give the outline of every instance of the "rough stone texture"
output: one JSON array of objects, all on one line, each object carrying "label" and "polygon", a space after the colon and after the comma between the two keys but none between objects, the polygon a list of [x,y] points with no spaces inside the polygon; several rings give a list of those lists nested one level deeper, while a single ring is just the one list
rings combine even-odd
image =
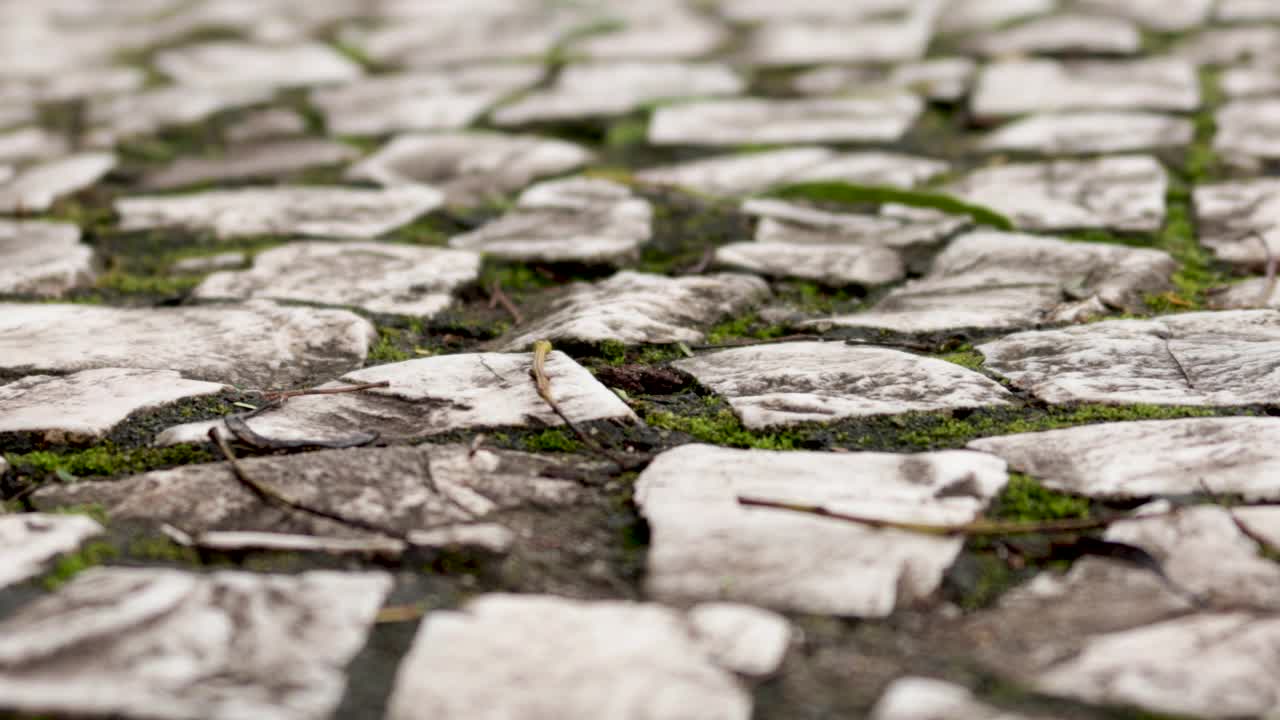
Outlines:
[{"label": "rough stone texture", "polygon": [[1161,148],[1181,148],[1190,145],[1194,138],[1194,128],[1191,121],[1171,115],[1139,112],[1078,112],[1036,115],[1010,123],[987,135],[981,142],[982,149],[989,151],[1017,151],[1049,155],[1118,153]]},{"label": "rough stone texture", "polygon": [[987,118],[1006,117],[1030,113],[1072,110],[1155,110],[1187,112],[1196,109],[1201,101],[1198,77],[1194,65],[1187,61],[1175,58],[1156,58],[1128,61],[1087,61],[1066,63],[1050,60],[1005,60],[989,64],[980,72],[971,102],[971,109],[976,116]]},{"label": "rough stone texture", "polygon": [[88,121],[92,129],[85,138],[89,147],[108,148],[122,140],[155,132],[168,127],[202,122],[217,113],[270,100],[271,92],[263,88],[248,86],[191,87],[181,86],[163,86],[134,93],[96,98],[87,104]]},{"label": "rough stone texture", "polygon": [[1046,231],[1093,228],[1150,233],[1159,229],[1165,217],[1165,199],[1169,174],[1155,158],[1148,156],[1112,156],[1093,160],[1014,164],[990,167],[976,170],[950,186],[950,191],[966,201],[993,209],[1009,218],[1020,229]]},{"label": "rough stone texture", "polygon": [[979,35],[966,43],[967,49],[989,57],[1001,57],[1032,54],[1094,54],[1133,55],[1141,49],[1142,40],[1139,28],[1131,21],[1122,18],[1097,15],[1069,13],[1036,19],[1008,28]]},{"label": "rough stone texture", "polygon": [[544,90],[536,90],[496,110],[491,118],[499,127],[591,117],[622,115],[656,100],[740,94],[746,87],[744,80],[725,63],[636,62],[600,62],[571,65],[561,72],[554,85]]},{"label": "rough stone texture", "polygon": [[53,444],[90,442],[101,438],[133,412],[159,407],[183,399],[215,394],[225,389],[225,385],[183,379],[179,373],[167,370],[144,370],[113,368],[80,371],[65,377],[29,376],[0,386],[0,433],[32,433]]},{"label": "rough stone texture", "polygon": [[943,0],[918,0],[900,9],[905,11],[901,19],[885,20],[842,20],[838,18],[777,20],[761,24],[752,35],[744,52],[745,60],[751,64],[785,66],[821,63],[890,63],[915,60],[923,56],[933,36],[935,24],[947,3]]},{"label": "rough stone texture", "polygon": [[[335,440],[377,431],[384,441],[418,440],[450,431],[494,427],[538,427],[562,425],[562,421],[538,395],[531,375],[532,353],[501,354],[485,353],[439,356],[377,366],[346,374],[341,380],[321,387],[389,381],[390,387],[331,396],[308,396],[293,398],[280,409],[266,412],[246,422],[258,434],[274,439]],[[635,422],[635,414],[613,393],[569,357],[557,351],[550,354],[546,367],[554,396],[562,411],[576,424],[606,419]],[[206,441],[208,429],[222,422],[185,424],[165,431],[156,439],[157,445]]]},{"label": "rough stone texture", "polygon": [[750,199],[743,204],[742,212],[759,218],[755,240],[762,243],[788,242],[824,245],[851,243],[882,246],[905,250],[936,246],[970,224],[968,219],[931,210],[891,204],[882,205],[878,214],[832,212],[797,203],[773,199]]},{"label": "rough stone texture", "polygon": [[934,679],[919,677],[905,677],[894,681],[888,688],[870,715],[871,720],[1054,720],[1046,716],[1032,716],[1009,711],[979,701],[972,692],[962,686]]},{"label": "rough stone texture", "polygon": [[1198,186],[1194,192],[1194,201],[1200,233],[1200,242],[1215,253],[1219,260],[1241,268],[1264,268],[1269,254],[1280,254],[1280,237],[1273,231],[1280,219],[1280,180],[1268,178],[1254,179]]},{"label": "rough stone texture", "polygon": [[445,193],[446,202],[451,205],[473,205],[492,197],[521,190],[538,178],[566,173],[593,161],[594,153],[575,143],[529,135],[510,135],[482,132],[398,136],[373,155],[351,168],[348,174],[352,179],[370,180],[385,186],[420,184],[432,186]]},{"label": "rough stone texture", "polygon": [[1007,25],[1017,20],[1049,13],[1057,8],[1059,0],[952,0],[941,17],[939,27],[941,31],[949,33],[960,33],[995,28]]},{"label": "rough stone texture", "polygon": [[508,260],[622,265],[639,258],[639,248],[651,238],[652,207],[647,201],[633,195],[627,187],[610,181],[581,177],[539,183],[520,194],[514,211],[474,231],[453,237],[449,242],[451,247],[478,251],[488,255]]},{"label": "rough stone texture", "polygon": [[1019,333],[977,347],[986,358],[986,366],[1042,400],[1053,404],[1077,402],[1220,406],[1275,403],[1280,391],[1273,376],[1274,354],[1280,346],[1280,313],[1267,310],[1190,313],[1145,320],[1119,320],[1057,330]]},{"label": "rough stone texture", "polygon": [[361,308],[370,312],[409,315],[430,318],[451,305],[453,291],[477,281],[480,271],[480,255],[465,251],[374,242],[317,242],[293,243],[265,251],[255,256],[252,270],[218,272],[205,279],[192,293],[197,298],[272,299]]},{"label": "rough stone texture", "polygon": [[274,186],[272,187],[206,191],[184,195],[135,197],[118,200],[115,205],[124,229],[131,230],[170,227],[212,231],[222,238],[259,235],[292,235],[352,239],[370,239],[391,231],[440,206],[444,200],[441,193],[431,188],[414,186],[376,190],[341,187]]},{"label": "rough stone texture", "polygon": [[1114,423],[974,440],[968,448],[993,453],[1005,459],[1013,470],[1031,475],[1049,487],[1081,495],[1111,498],[1139,498],[1166,495],[1189,495],[1204,492],[1202,481],[1215,493],[1239,495],[1251,500],[1280,498],[1280,442],[1280,419],[1236,417]]},{"label": "rough stone texture", "polygon": [[656,145],[711,145],[718,146],[747,144],[892,142],[900,139],[910,128],[923,109],[923,103],[917,96],[905,93],[854,98],[775,100],[753,98],[698,101],[660,107],[653,115],[648,132],[649,142]]},{"label": "rough stone texture", "polygon": [[990,456],[962,451],[908,455],[873,453],[834,455],[826,453],[741,450],[687,444],[661,454],[638,478],[636,501],[650,524],[652,537],[645,585],[650,593],[669,602],[726,599],[799,612],[881,617],[932,594],[963,544],[962,540],[865,527],[786,511],[741,507],[737,497],[821,505],[831,510],[903,522],[952,523],[971,521],[1007,481],[1003,462]]},{"label": "rough stone texture", "polygon": [[1280,159],[1280,122],[1275,119],[1275,114],[1280,112],[1280,100],[1272,98],[1234,100],[1221,107],[1216,114],[1217,130],[1213,145],[1214,149],[1234,161],[1254,159],[1273,160]]},{"label": "rough stone texture", "polygon": [[51,297],[60,295],[70,289],[91,283],[96,275],[92,247],[80,243],[81,232],[77,226],[67,223],[37,222],[16,222],[0,220],[0,293],[27,294]]},{"label": "rough stone texture", "polygon": [[268,302],[259,301],[229,306],[133,309],[51,304],[38,305],[0,304],[0,367],[32,373],[67,373],[96,368],[124,368],[174,370],[189,378],[259,387],[292,386],[314,378],[344,372],[360,366],[377,335],[372,324],[347,311],[281,307]]},{"label": "rough stone texture", "polygon": [[117,160],[113,154],[107,153],[88,152],[73,155],[28,166],[7,179],[0,178],[0,213],[22,213],[47,211],[58,199],[82,190],[95,183],[115,167]]},{"label": "rough stone texture", "polygon": [[551,306],[546,316],[517,330],[515,338],[502,341],[502,348],[511,351],[526,349],[539,340],[566,341],[583,343],[620,342],[627,345],[684,343],[697,344],[706,339],[702,329],[719,320],[740,314],[771,296],[768,285],[756,276],[730,274],[677,278],[626,271],[599,283],[577,285]]},{"label": "rough stone texture", "polygon": [[327,718],[336,709],[346,685],[343,668],[364,644],[377,611],[393,582],[385,573],[310,572],[294,576],[225,572],[203,575],[163,569],[131,568],[95,568],[82,573],[55,595],[32,603],[0,624],[0,705],[26,712],[78,715],[182,718],[195,720],[252,717],[306,720]]},{"label": "rough stone texture", "polygon": [[811,147],[799,147],[753,153],[716,156],[672,165],[642,170],[635,175],[641,182],[682,187],[716,195],[742,195],[764,191],[774,186],[793,183],[828,180],[906,188],[917,185],[949,170],[949,165],[942,161],[903,154],[873,151],[849,153],[838,153],[825,148]]},{"label": "rough stone texture", "polygon": [[714,264],[719,267],[757,273],[768,276],[797,278],[816,281],[828,286],[837,287],[852,285],[872,286],[888,284],[904,278],[906,271],[905,265],[899,253],[884,246],[849,244],[808,244],[792,242],[746,242],[726,244],[715,249]]},{"label": "rough stone texture", "polygon": [[967,94],[976,74],[977,64],[973,59],[965,57],[947,57],[897,65],[890,69],[862,66],[835,66],[818,68],[799,74],[792,82],[792,87],[800,93],[808,95],[833,95],[867,90],[872,87],[881,86],[895,90],[913,91],[933,101],[955,102]]},{"label": "rough stone texture", "polygon": [[327,84],[356,80],[364,75],[361,66],[328,45],[315,42],[270,46],[228,41],[218,41],[166,50],[157,54],[154,61],[156,69],[172,78],[178,85],[200,87],[249,86],[273,89]]},{"label": "rough stone texture", "polygon": [[[0,588],[34,577],[43,571],[47,563],[58,555],[73,552],[87,539],[103,532],[103,528],[95,521],[84,515],[0,514]],[[7,465],[0,457],[0,474]],[[5,699],[0,694],[0,704]]]},{"label": "rough stone texture", "polygon": [[296,139],[234,146],[223,156],[211,158],[183,157],[167,167],[148,174],[143,179],[143,186],[150,189],[166,189],[211,182],[237,182],[254,179],[280,177],[314,168],[347,163],[360,157],[361,153],[354,147],[345,143],[318,139]]},{"label": "rough stone texture", "polygon": [[468,603],[462,610],[434,612],[425,618],[407,658],[399,667],[387,720],[409,720],[426,717],[442,720],[498,720],[517,717],[589,720],[605,717],[625,720],[747,720],[751,714],[751,697],[693,634],[695,629],[686,614],[658,605],[617,602],[585,602],[546,596],[484,595]]},{"label": "rough stone texture", "polygon": [[1184,31],[1205,23],[1212,12],[1216,0],[1076,0],[1076,5],[1081,8],[1101,13],[1116,14],[1133,19],[1149,29],[1166,32]]},{"label": "rough stone texture", "polygon": [[702,384],[726,398],[745,426],[754,429],[805,422],[830,422],[846,418],[923,411],[1005,405],[1009,394],[988,378],[948,362],[878,347],[856,347],[837,342],[793,342],[727,350],[675,362],[674,366],[693,375]]},{"label": "rough stone texture", "polygon": [[883,328],[903,332],[940,332],[970,328],[1008,329],[1075,320],[1089,308],[1142,309],[1144,295],[1171,288],[1170,279],[1179,264],[1163,251],[1094,243],[1074,242],[1029,235],[984,231],[967,234],[953,241],[934,261],[929,274],[894,290],[868,311],[811,322],[823,326]]},{"label": "rough stone texture", "polygon": [[[66,138],[39,127],[24,127],[0,133],[0,163],[11,163],[34,160],[46,160],[66,154],[70,148]],[[0,128],[5,124],[0,121]]]}]

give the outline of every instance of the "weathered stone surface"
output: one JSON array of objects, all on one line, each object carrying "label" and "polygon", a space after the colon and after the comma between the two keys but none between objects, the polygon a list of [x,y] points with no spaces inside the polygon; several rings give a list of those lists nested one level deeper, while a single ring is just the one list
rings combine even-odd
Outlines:
[{"label": "weathered stone surface", "polygon": [[268,187],[207,191],[183,195],[130,197],[116,201],[122,229],[132,230],[168,227],[211,230],[222,238],[259,235],[291,235],[349,239],[370,239],[395,229],[440,206],[444,200],[442,194],[432,188],[412,186],[375,190],[340,187],[301,186],[272,186]]},{"label": "weathered stone surface", "polygon": [[121,140],[154,132],[167,127],[202,122],[217,113],[266,101],[271,98],[271,92],[263,88],[247,86],[190,87],[182,86],[164,86],[133,93],[95,98],[87,104],[88,121],[91,127],[85,139],[90,147],[109,148]]},{"label": "weathered stone surface", "polygon": [[1205,23],[1212,12],[1216,0],[1076,0],[1076,5],[1080,8],[1101,13],[1115,14],[1133,19],[1149,29],[1167,32],[1185,31]]},{"label": "weathered stone surface", "polygon": [[[455,430],[495,427],[538,427],[562,425],[562,421],[538,394],[530,374],[533,358],[531,353],[502,354],[484,353],[439,356],[371,367],[347,374],[327,387],[388,381],[390,387],[331,396],[308,396],[293,398],[280,409],[266,412],[247,421],[249,428],[272,439],[339,440],[363,433],[378,432],[384,441],[417,440]],[[557,351],[550,354],[545,368],[555,397],[563,412],[576,423],[607,419],[630,422],[637,418],[624,402],[569,357]],[[222,422],[185,424],[165,431],[155,441],[160,445],[206,441],[209,427],[222,426]]]},{"label": "weathered stone surface", "polygon": [[0,221],[0,293],[31,294],[43,296],[57,296],[72,288],[90,283],[95,276],[93,248],[80,243],[80,229],[70,223]]},{"label": "weathered stone surface", "polygon": [[238,268],[247,264],[248,260],[246,253],[237,251],[233,251],[205,256],[197,256],[178,260],[171,265],[170,269],[177,272],[200,273]]},{"label": "weathered stone surface", "polygon": [[345,686],[344,667],[363,646],[375,616],[393,581],[386,573],[309,572],[293,576],[222,572],[203,575],[172,570],[135,568],[93,568],[76,577],[56,595],[36,601],[0,624],[0,705],[21,711],[78,715],[181,718],[190,719],[248,717],[317,720],[328,717],[339,705]]},{"label": "weathered stone surface", "polygon": [[1006,216],[1020,229],[1046,231],[1094,228],[1151,233],[1159,229],[1165,217],[1165,197],[1168,185],[1168,173],[1156,159],[1150,156],[1118,155],[1092,160],[1013,164],[990,167],[976,170],[950,186],[951,192],[971,203],[988,207]]},{"label": "weathered stone surface", "polygon": [[193,296],[199,298],[267,299],[296,301],[327,305],[359,307],[371,312],[432,317],[452,304],[452,291],[478,280],[480,269],[480,255],[467,251],[374,242],[297,242],[265,251],[255,256],[253,266],[250,270],[218,272],[205,279],[194,291]]},{"label": "weathered stone surface", "polygon": [[1020,19],[1050,13],[1058,7],[1058,0],[952,0],[942,15],[939,24],[939,30],[949,33],[959,33],[1000,27]]},{"label": "weathered stone surface", "polygon": [[502,126],[624,114],[656,100],[740,94],[746,87],[745,81],[730,67],[724,63],[638,62],[598,62],[572,65],[561,72],[554,85],[544,90],[534,91],[496,110],[492,116],[495,124]]},{"label": "weathered stone surface", "polygon": [[1222,287],[1211,289],[1208,293],[1208,306],[1214,310],[1235,309],[1280,308],[1280,286],[1264,277],[1256,277]]},{"label": "weathered stone surface", "polygon": [[0,213],[21,213],[46,211],[60,198],[76,193],[94,184],[115,167],[117,160],[113,154],[88,152],[68,156],[31,165],[4,180],[0,180]]},{"label": "weathered stone surface", "polygon": [[835,66],[818,68],[800,74],[792,82],[792,88],[806,95],[834,95],[852,92],[864,92],[876,86],[915,92],[931,100],[943,102],[955,102],[967,94],[976,74],[977,66],[973,59],[965,57],[946,57],[901,64],[888,69],[865,66]]},{"label": "weathered stone surface", "polygon": [[966,48],[989,57],[999,57],[1032,54],[1095,54],[1132,55],[1141,49],[1142,37],[1136,24],[1123,18],[1073,13],[1069,13],[1034,19],[1015,26],[979,35],[966,42]]},{"label": "weathered stone surface", "polygon": [[696,605],[689,611],[688,619],[695,634],[717,664],[739,674],[754,677],[764,677],[774,672],[782,663],[792,636],[791,624],[782,616],[754,606],[715,602]]},{"label": "weathered stone surface", "polygon": [[610,601],[586,602],[546,596],[484,595],[468,603],[462,610],[434,612],[426,617],[409,653],[398,672],[387,719],[404,720],[427,717],[443,720],[498,720],[515,716],[583,720],[605,717],[621,720],[747,720],[751,714],[751,697],[694,635],[694,626],[685,614],[659,605]]},{"label": "weathered stone surface", "polygon": [[250,113],[226,128],[225,135],[228,140],[234,143],[243,143],[301,135],[305,133],[307,128],[306,118],[294,110],[282,108],[272,108]]},{"label": "weathered stone surface", "polygon": [[792,242],[742,242],[720,246],[715,250],[714,264],[719,267],[752,272],[774,277],[789,277],[816,281],[834,287],[853,285],[871,286],[887,284],[902,279],[907,271],[899,252],[883,246],[850,244],[808,244]]},{"label": "weathered stone surface", "polygon": [[622,27],[618,30],[589,36],[572,44],[572,51],[593,59],[691,59],[708,55],[732,37],[727,28],[722,24],[676,4],[651,3],[635,4],[623,3],[610,8],[610,16],[620,11]]},{"label": "weathered stone surface", "polygon": [[717,321],[746,311],[770,296],[768,285],[757,277],[730,274],[677,278],[626,271],[596,284],[577,286],[552,305],[548,315],[518,331],[513,339],[503,341],[502,348],[512,351],[526,349],[538,340],[567,341],[583,343],[620,342],[629,345],[645,344],[700,343],[706,338],[702,329]]},{"label": "weathered stone surface", "polygon": [[1128,61],[1086,61],[1066,63],[1050,60],[1005,60],[989,64],[980,72],[970,107],[976,116],[989,118],[1004,117],[1036,112],[1050,112],[1070,110],[1140,110],[1191,111],[1199,106],[1201,100],[1196,68],[1188,61],[1175,58],[1154,58]]},{"label": "weathered stone surface", "polygon": [[1198,186],[1193,193],[1198,222],[1200,242],[1215,253],[1218,259],[1241,268],[1264,268],[1269,254],[1280,254],[1280,239],[1273,230],[1280,221],[1280,180],[1265,178],[1254,179]]},{"label": "weathered stone surface", "polygon": [[1225,406],[1275,403],[1280,393],[1272,373],[1274,352],[1280,345],[1280,313],[1268,310],[1189,313],[1146,320],[1119,320],[1057,330],[1019,333],[977,347],[986,358],[986,366],[1046,402],[1140,403],[1206,406]]},{"label": "weathered stone surface", "polygon": [[51,304],[36,305],[0,304],[0,368],[61,374],[96,368],[129,368],[179,371],[184,377],[260,387],[297,385],[309,379],[344,372],[360,366],[377,335],[371,323],[347,311],[281,307],[268,302],[258,301],[232,306],[133,309]]},{"label": "weathered stone surface", "polygon": [[885,692],[870,715],[871,720],[1054,720],[1045,716],[1031,716],[1013,712],[981,702],[965,687],[934,679],[919,677],[905,677],[894,681]]},{"label": "weathered stone surface", "polygon": [[1075,112],[1041,114],[1012,122],[987,135],[981,143],[982,149],[990,151],[1013,151],[1042,153],[1046,155],[1119,153],[1160,148],[1178,148],[1188,146],[1195,137],[1192,121],[1170,115],[1140,112]]},{"label": "weathered stone surface", "polygon": [[647,183],[678,186],[716,195],[741,195],[764,191],[776,185],[823,180],[844,181],[857,184],[912,187],[947,171],[950,165],[941,161],[903,154],[873,151],[849,153],[839,153],[819,147],[799,147],[753,153],[716,156],[673,165],[646,169],[637,173],[637,179]]},{"label": "weathered stone surface", "polygon": [[856,347],[837,342],[794,342],[726,350],[676,362],[672,365],[693,375],[699,382],[726,398],[746,427],[759,428],[805,422],[831,422],[847,418],[946,409],[1005,405],[1009,396],[996,382],[948,362],[878,347]]},{"label": "weathered stone surface", "polygon": [[1164,251],[1092,243],[1074,242],[1029,235],[984,231],[967,234],[953,241],[934,261],[930,273],[891,292],[869,311],[814,321],[810,325],[882,328],[903,332],[935,332],[974,328],[992,329],[1023,328],[1045,323],[1076,321],[1081,308],[1116,309],[1142,308],[1145,294],[1169,288],[1178,263]]},{"label": "weathered stone surface", "polygon": [[[70,145],[65,138],[40,127],[24,127],[18,129],[0,132],[0,163],[14,163],[35,160],[47,160],[67,153]],[[6,125],[0,121],[0,127]]]},{"label": "weathered stone surface", "polygon": [[154,62],[157,69],[170,77],[179,85],[196,87],[249,86],[273,89],[328,84],[355,80],[364,74],[361,66],[328,45],[314,42],[272,46],[228,41],[217,41],[165,50],[156,55]]},{"label": "weathered stone surface", "polygon": [[235,146],[222,156],[210,158],[196,157],[184,157],[165,168],[150,173],[143,178],[142,185],[149,189],[166,189],[211,182],[236,182],[261,178],[267,179],[284,176],[313,168],[344,164],[360,157],[361,153],[354,147],[345,143],[319,139],[297,139]]},{"label": "weathered stone surface", "polygon": [[[48,562],[59,555],[72,552],[85,540],[103,532],[103,528],[95,521],[84,515],[52,515],[29,513],[17,513],[6,515],[0,513],[0,589],[40,574]],[[1,474],[8,463],[0,463]],[[0,706],[5,701],[0,694]]]},{"label": "weathered stone surface", "polygon": [[1007,480],[1003,462],[991,456],[962,451],[908,455],[869,453],[834,455],[828,453],[740,450],[687,444],[659,455],[638,478],[636,500],[650,525],[652,536],[646,579],[647,591],[670,602],[724,599],[801,612],[881,617],[932,594],[962,545],[962,540],[883,530],[784,511],[740,506],[737,497],[821,505],[831,510],[903,522],[951,523],[971,521]]},{"label": "weathered stone surface", "polygon": [[745,201],[741,209],[744,213],[760,218],[755,238],[757,242],[785,242],[823,244],[838,244],[851,243],[883,246],[903,250],[935,246],[970,224],[968,219],[936,211],[893,204],[882,205],[878,214],[833,212],[798,203],[768,198],[758,198]]},{"label": "weathered stone surface", "polygon": [[0,387],[0,433],[32,433],[53,444],[89,442],[101,438],[133,412],[159,407],[183,399],[215,394],[226,388],[221,384],[182,379],[179,373],[168,370],[148,370],[113,368],[80,371],[65,377],[28,376]]},{"label": "weathered stone surface", "polygon": [[890,63],[916,60],[924,55],[932,38],[935,25],[946,4],[943,0],[918,0],[902,8],[903,14],[899,19],[843,21],[837,18],[786,20],[771,21],[758,26],[752,35],[744,52],[745,60],[753,64],[786,66],[822,63]]},{"label": "weathered stone surface", "polygon": [[1200,65],[1225,65],[1253,59],[1265,59],[1274,58],[1280,50],[1280,30],[1272,26],[1263,24],[1248,24],[1230,27],[1207,28],[1193,34],[1176,46],[1174,52],[1177,56],[1184,57]]},{"label": "weathered stone surface", "polygon": [[660,107],[653,115],[648,132],[649,142],[656,145],[723,145],[828,142],[835,143],[892,142],[901,138],[910,128],[923,109],[923,102],[916,96],[905,92],[886,95],[828,99],[772,100],[755,98],[696,101]]},{"label": "weathered stone surface", "polygon": [[530,135],[510,135],[482,132],[398,136],[373,155],[351,168],[348,175],[354,179],[370,180],[385,186],[420,184],[432,186],[445,193],[446,203],[461,205],[475,204],[489,198],[521,190],[535,180],[572,171],[590,162],[595,154],[578,144]]},{"label": "weathered stone surface", "polygon": [[1215,116],[1218,128],[1213,145],[1216,151],[1234,161],[1254,159],[1273,160],[1280,159],[1280,122],[1275,115],[1280,109],[1280,99],[1263,98],[1236,100],[1228,103],[1219,109]]},{"label": "weathered stone surface", "polygon": [[652,207],[647,201],[632,194],[627,187],[607,180],[577,177],[545,182],[526,189],[520,196],[513,211],[474,231],[453,237],[449,242],[451,247],[478,251],[488,255],[509,260],[621,265],[638,259],[640,247],[650,240],[652,231]]}]

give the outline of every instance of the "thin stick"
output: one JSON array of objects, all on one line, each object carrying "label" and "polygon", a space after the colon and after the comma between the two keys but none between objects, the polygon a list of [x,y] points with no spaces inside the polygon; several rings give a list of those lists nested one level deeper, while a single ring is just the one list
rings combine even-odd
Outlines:
[{"label": "thin stick", "polygon": [[724,349],[743,347],[774,344],[803,340],[814,340],[821,339],[822,335],[810,334],[794,334],[775,338],[760,340],[745,340],[719,344],[701,345],[692,345],[690,349],[698,351]]},{"label": "thin stick", "polygon": [[349,393],[378,388],[390,387],[390,381],[380,381],[380,382],[351,385],[334,388],[317,388],[297,390],[273,391],[262,392],[263,398],[274,403],[294,397],[310,395],[331,395]]},{"label": "thin stick", "polygon": [[624,468],[631,465],[628,459],[609,450],[587,435],[568,418],[552,395],[550,379],[546,371],[546,362],[552,348],[551,342],[540,340],[534,344],[534,355],[531,373],[539,396],[572,432],[590,449]]},{"label": "thin stick", "polygon": [[495,280],[490,290],[490,307],[494,307],[495,303],[499,304],[510,314],[517,325],[522,324],[524,320],[522,315],[518,309],[502,289],[500,283]]}]

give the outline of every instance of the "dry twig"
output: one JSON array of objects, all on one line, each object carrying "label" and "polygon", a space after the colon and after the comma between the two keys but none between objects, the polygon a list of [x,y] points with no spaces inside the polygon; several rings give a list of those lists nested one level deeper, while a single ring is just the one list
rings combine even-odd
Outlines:
[{"label": "dry twig", "polygon": [[492,285],[489,291],[490,299],[490,309],[500,304],[512,318],[516,325],[522,324],[524,320],[523,316],[507,294],[503,291],[500,283],[495,280]]},{"label": "dry twig", "polygon": [[263,398],[270,402],[278,403],[293,397],[312,395],[329,395],[351,393],[365,390],[390,387],[390,381],[380,381],[380,382],[351,385],[333,388],[317,388],[297,390],[275,391],[263,391]]},{"label": "dry twig", "polygon": [[631,467],[634,463],[630,458],[607,449],[580,429],[565,414],[552,394],[550,379],[546,371],[546,363],[552,348],[551,343],[541,339],[534,344],[534,354],[531,372],[539,396],[584,445],[623,468]]}]

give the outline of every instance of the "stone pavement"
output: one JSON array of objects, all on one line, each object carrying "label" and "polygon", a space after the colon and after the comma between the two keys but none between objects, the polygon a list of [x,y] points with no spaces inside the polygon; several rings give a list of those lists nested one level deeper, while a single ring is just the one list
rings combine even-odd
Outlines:
[{"label": "stone pavement", "polygon": [[814,719],[963,720],[1280,717],[1280,180],[1280,4],[1250,0],[154,0],[0,1],[0,717],[556,720]]}]

